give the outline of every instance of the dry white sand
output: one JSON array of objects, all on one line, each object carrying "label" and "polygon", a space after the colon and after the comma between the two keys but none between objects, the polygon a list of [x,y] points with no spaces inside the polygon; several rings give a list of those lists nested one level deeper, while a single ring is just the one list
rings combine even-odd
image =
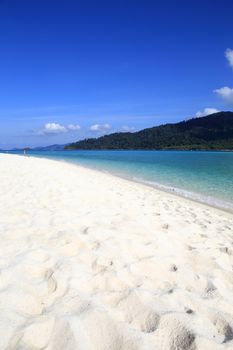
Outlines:
[{"label": "dry white sand", "polygon": [[35,158],[0,154],[0,349],[92,350],[155,349],[161,350],[208,349],[233,349],[233,218],[230,214],[132,182],[109,175],[65,163]]}]

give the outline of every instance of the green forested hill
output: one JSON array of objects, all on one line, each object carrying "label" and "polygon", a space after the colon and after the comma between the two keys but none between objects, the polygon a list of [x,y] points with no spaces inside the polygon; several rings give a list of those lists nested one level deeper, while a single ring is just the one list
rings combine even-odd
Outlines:
[{"label": "green forested hill", "polygon": [[193,150],[197,149],[204,150],[233,150],[233,112],[220,112],[204,117],[191,119],[174,124],[167,124],[146,129],[132,133],[116,133],[107,135],[97,138],[91,138],[76,142],[66,146],[65,149],[84,149],[88,150],[95,149],[182,149]]}]

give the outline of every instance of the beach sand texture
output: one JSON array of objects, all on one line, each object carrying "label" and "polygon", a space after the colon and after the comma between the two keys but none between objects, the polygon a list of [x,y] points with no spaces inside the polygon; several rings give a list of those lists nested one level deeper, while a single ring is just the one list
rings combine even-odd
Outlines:
[{"label": "beach sand texture", "polygon": [[233,215],[228,213],[135,183],[106,174],[66,163],[28,157],[0,154],[0,345],[0,349],[17,350],[39,349],[54,350],[139,350],[156,350],[233,349]]}]

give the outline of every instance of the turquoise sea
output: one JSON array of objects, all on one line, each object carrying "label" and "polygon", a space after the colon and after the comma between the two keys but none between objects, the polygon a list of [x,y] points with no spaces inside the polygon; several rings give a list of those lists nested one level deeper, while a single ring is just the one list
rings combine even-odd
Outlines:
[{"label": "turquoise sea", "polygon": [[48,151],[30,151],[29,154],[33,156],[65,161],[111,173],[126,178],[148,184],[155,187],[175,193],[219,207],[233,210],[233,152],[222,152],[158,151]]}]

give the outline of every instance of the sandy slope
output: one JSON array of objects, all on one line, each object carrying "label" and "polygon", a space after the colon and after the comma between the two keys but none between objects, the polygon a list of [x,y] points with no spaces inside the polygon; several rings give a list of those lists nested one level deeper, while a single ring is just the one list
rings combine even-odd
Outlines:
[{"label": "sandy slope", "polygon": [[0,349],[92,350],[155,349],[161,350],[208,349],[233,349],[233,219],[232,215],[134,183],[94,171],[55,161],[8,155],[0,155],[0,340]]}]

